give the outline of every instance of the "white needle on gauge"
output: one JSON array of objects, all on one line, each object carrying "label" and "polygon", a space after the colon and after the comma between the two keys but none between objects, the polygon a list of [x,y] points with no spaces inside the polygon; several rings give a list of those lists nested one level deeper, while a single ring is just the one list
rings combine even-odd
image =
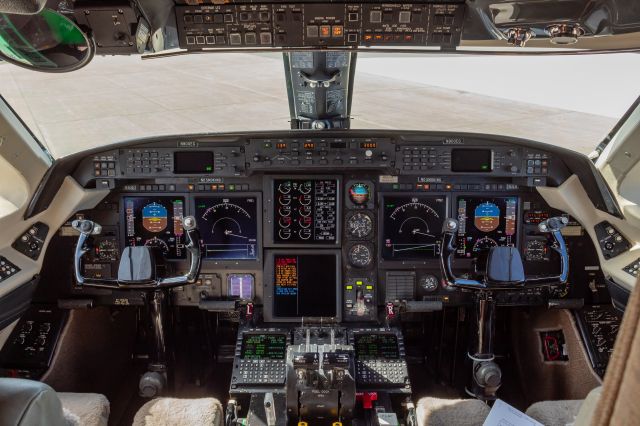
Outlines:
[{"label": "white needle on gauge", "polygon": [[417,234],[433,237],[435,238],[435,236],[431,234],[421,232],[417,229],[416,229],[412,230],[413,235],[414,234]]},{"label": "white needle on gauge", "polygon": [[244,236],[238,235],[233,233],[233,231],[225,231],[225,235],[227,235],[236,237],[246,239],[248,239],[249,238]]}]

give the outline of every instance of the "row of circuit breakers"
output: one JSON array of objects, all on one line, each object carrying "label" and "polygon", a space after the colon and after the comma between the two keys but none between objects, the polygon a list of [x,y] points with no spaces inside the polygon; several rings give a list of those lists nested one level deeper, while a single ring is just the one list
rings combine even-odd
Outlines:
[{"label": "row of circuit breakers", "polygon": [[405,4],[383,3],[372,4],[352,3],[323,3],[265,4],[241,3],[237,4],[218,4],[176,7],[180,47],[191,50],[209,48],[266,47],[346,47],[369,46],[419,46],[454,47],[459,45],[465,8],[464,3],[417,3]]}]

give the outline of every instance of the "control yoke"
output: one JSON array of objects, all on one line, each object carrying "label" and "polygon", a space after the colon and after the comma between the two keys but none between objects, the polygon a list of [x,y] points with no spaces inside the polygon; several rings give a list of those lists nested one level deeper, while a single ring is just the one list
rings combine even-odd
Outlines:
[{"label": "control yoke", "polygon": [[86,244],[91,235],[99,235],[102,229],[100,225],[89,220],[76,220],[72,221],[72,227],[80,233],[75,251],[74,262],[75,277],[78,285],[90,287],[127,289],[136,290],[160,290],[194,283],[197,279],[201,266],[202,255],[199,242],[200,238],[196,225],[195,217],[187,216],[182,221],[186,236],[186,246],[189,256],[189,269],[184,275],[173,277],[156,277],[154,256],[150,247],[144,246],[128,247],[122,252],[117,279],[107,279],[87,278],[82,275],[81,263],[84,255],[91,249]]},{"label": "control yoke", "polygon": [[538,230],[543,233],[550,233],[555,241],[552,248],[560,254],[561,270],[559,275],[536,277],[525,277],[523,265],[518,250],[513,247],[493,247],[490,252],[487,261],[486,275],[482,281],[460,278],[455,276],[452,269],[452,260],[456,250],[456,234],[459,225],[457,220],[450,218],[445,220],[443,227],[443,238],[441,248],[441,267],[444,277],[450,286],[480,290],[492,290],[518,288],[525,286],[545,286],[567,282],[568,277],[569,261],[566,245],[560,230],[567,225],[568,221],[566,217],[560,216],[550,218],[538,224]]}]

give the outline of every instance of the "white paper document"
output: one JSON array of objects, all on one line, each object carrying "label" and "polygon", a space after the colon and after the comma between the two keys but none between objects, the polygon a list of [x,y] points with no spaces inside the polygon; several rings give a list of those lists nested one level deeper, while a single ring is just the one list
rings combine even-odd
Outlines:
[{"label": "white paper document", "polygon": [[484,426],[545,426],[513,407],[498,398],[495,402],[488,416],[483,425]]}]

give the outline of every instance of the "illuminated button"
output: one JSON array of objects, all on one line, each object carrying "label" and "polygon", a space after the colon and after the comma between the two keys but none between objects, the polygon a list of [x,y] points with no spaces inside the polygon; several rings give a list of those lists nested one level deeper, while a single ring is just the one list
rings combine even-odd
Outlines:
[{"label": "illuminated button", "polygon": [[320,26],[320,37],[322,38],[326,38],[330,37],[331,33],[331,27],[327,25],[322,25],[324,26]]},{"label": "illuminated button", "polygon": [[238,33],[231,33],[229,36],[231,46],[232,45],[239,45],[242,43],[242,39],[240,34]]},{"label": "illuminated button", "polygon": [[358,280],[357,282],[356,280],[356,284],[357,286],[361,286],[363,285],[363,281]]},{"label": "illuminated button", "polygon": [[404,40],[407,41],[412,41],[413,39],[413,35],[409,34],[408,34],[404,36]]},{"label": "illuminated button", "polygon": [[353,286],[349,285],[347,287],[346,285],[346,290],[352,290],[353,288]]},{"label": "illuminated button", "polygon": [[401,11],[399,14],[399,22],[402,23],[407,23],[411,22],[411,11]]},{"label": "illuminated button", "polygon": [[370,22],[374,23],[378,23],[382,21],[382,12],[380,11],[371,11],[370,14]]},{"label": "illuminated button", "polygon": [[366,288],[368,290],[372,290],[373,288],[373,286],[371,285],[367,285]]},{"label": "illuminated button", "polygon": [[257,43],[257,38],[255,33],[249,32],[251,33],[245,33],[245,40],[246,44],[250,44],[253,45]]},{"label": "illuminated button", "polygon": [[343,35],[343,26],[333,26],[332,29],[332,36],[335,37],[342,37]]},{"label": "illuminated button", "polygon": [[383,39],[383,35],[379,34],[376,34],[374,37],[375,40],[378,41],[382,41]]},{"label": "illuminated button", "polygon": [[319,30],[318,26],[312,25],[308,25],[306,31],[307,37],[313,38],[317,38],[319,34]]},{"label": "illuminated button", "polygon": [[364,36],[364,40],[367,41],[371,41],[373,37],[371,34],[365,34]]},{"label": "illuminated button", "polygon": [[265,32],[261,33],[260,34],[260,44],[265,45],[271,45],[272,43],[272,37],[271,33]]}]

